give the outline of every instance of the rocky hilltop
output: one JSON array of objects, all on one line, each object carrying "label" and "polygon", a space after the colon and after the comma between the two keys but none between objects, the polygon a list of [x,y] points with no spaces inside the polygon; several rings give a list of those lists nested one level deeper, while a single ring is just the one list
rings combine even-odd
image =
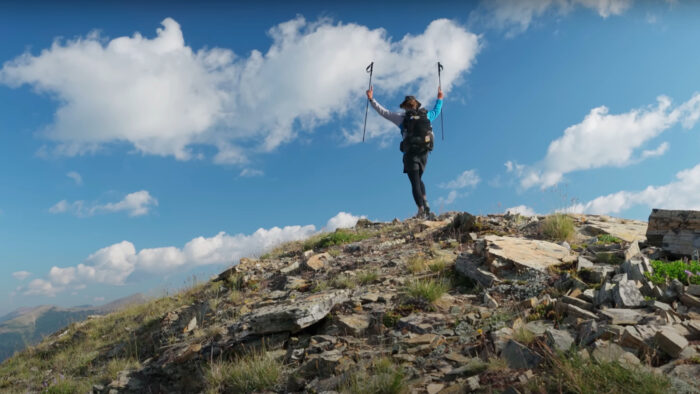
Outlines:
[{"label": "rocky hilltop", "polygon": [[647,223],[601,216],[569,216],[527,217],[506,214],[475,217],[467,213],[448,213],[433,221],[410,220],[379,224],[362,219],[355,228],[318,235],[306,241],[287,244],[257,259],[245,259],[214,278],[173,295],[71,325],[0,365],[0,390],[10,392],[180,393],[325,393],[339,392],[362,393],[565,392],[698,392],[700,371],[700,284],[692,273],[700,271],[693,261],[674,261],[662,248],[646,245]]}]

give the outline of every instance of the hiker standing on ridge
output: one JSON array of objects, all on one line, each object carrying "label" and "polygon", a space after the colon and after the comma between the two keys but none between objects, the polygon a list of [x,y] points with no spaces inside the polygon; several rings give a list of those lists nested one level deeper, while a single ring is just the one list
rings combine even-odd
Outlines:
[{"label": "hiker standing on ridge", "polygon": [[401,150],[404,154],[403,159],[404,168],[403,172],[407,174],[410,181],[414,200],[418,208],[415,218],[432,218],[426,195],[425,186],[421,178],[427,164],[428,154],[433,149],[434,139],[431,123],[440,113],[444,96],[440,87],[438,90],[437,99],[433,110],[429,111],[421,107],[421,103],[413,96],[406,96],[400,107],[405,112],[393,112],[386,109],[373,98],[373,86],[365,92],[373,108],[383,117],[399,127],[402,135]]}]

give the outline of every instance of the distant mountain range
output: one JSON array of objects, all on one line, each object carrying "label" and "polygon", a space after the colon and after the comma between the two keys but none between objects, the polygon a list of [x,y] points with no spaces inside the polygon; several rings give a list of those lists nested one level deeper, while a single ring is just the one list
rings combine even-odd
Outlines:
[{"label": "distant mountain range", "polygon": [[0,318],[0,363],[13,355],[15,351],[23,349],[27,346],[38,343],[42,338],[74,322],[83,320],[91,315],[99,315],[108,313],[129,305],[145,302],[147,298],[142,294],[138,293],[101,306],[94,306],[86,305],[69,308],[64,308],[52,305],[44,305],[28,308],[20,308]]}]

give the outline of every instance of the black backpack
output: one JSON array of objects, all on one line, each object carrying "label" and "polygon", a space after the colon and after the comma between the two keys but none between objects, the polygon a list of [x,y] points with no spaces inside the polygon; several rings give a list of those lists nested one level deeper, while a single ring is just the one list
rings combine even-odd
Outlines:
[{"label": "black backpack", "polygon": [[401,151],[405,153],[422,153],[426,151],[432,151],[434,146],[434,136],[431,124],[427,116],[427,110],[421,108],[417,110],[407,110],[404,117],[403,126],[405,137],[400,146]]}]

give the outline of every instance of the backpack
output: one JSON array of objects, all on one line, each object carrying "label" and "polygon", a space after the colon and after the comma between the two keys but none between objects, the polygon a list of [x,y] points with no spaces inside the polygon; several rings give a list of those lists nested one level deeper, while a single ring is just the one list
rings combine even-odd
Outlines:
[{"label": "backpack", "polygon": [[431,124],[427,117],[427,110],[421,108],[417,110],[407,110],[404,117],[403,125],[403,129],[405,133],[405,137],[400,146],[401,151],[405,153],[421,153],[427,151],[432,151],[434,146],[434,136]]}]

